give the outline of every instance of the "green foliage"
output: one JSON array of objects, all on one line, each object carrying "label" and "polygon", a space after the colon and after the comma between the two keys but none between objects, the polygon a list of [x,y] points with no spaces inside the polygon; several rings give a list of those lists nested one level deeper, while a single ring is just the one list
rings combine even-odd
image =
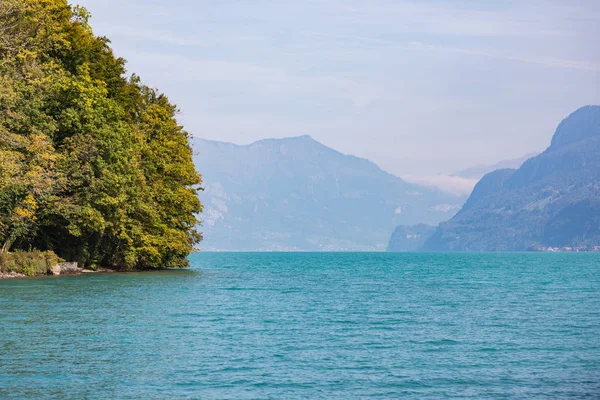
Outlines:
[{"label": "green foliage", "polygon": [[66,0],[1,0],[0,5],[0,245],[3,250],[36,248],[52,250],[64,258],[86,265],[98,265],[125,269],[187,266],[186,256],[201,238],[196,229],[198,222],[195,215],[203,210],[196,195],[202,180],[194,169],[188,135],[176,121],[177,110],[164,95],[141,84],[137,76],[125,78],[125,61],[113,55],[108,39],[95,36],[88,24],[89,14],[84,8],[69,6]]},{"label": "green foliage", "polygon": [[0,272],[10,272],[21,273],[28,276],[47,275],[51,268],[63,260],[59,258],[53,251],[41,252],[30,251],[28,252],[0,253]]}]

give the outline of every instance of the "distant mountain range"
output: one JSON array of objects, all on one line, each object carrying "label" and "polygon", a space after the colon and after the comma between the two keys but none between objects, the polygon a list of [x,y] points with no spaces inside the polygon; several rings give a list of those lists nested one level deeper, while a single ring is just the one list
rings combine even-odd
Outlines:
[{"label": "distant mountain range", "polygon": [[203,175],[205,191],[199,195],[206,209],[202,215],[204,238],[201,248],[206,250],[265,251],[301,251],[386,250],[389,234],[398,224],[437,224],[452,217],[460,208],[466,198],[449,194],[438,190],[409,183],[382,170],[370,161],[341,153],[323,145],[308,136],[291,138],[262,140],[245,146],[201,139],[193,139],[196,167]]},{"label": "distant mountain range", "polygon": [[530,158],[518,169],[500,169],[485,175],[476,186],[467,202],[454,217],[440,225],[425,243],[423,249],[431,251],[499,251],[534,250],[546,247],[578,246],[587,247],[600,244],[600,106],[586,106],[574,112],[560,123],[552,139],[550,147],[540,155]]},{"label": "distant mountain range", "polygon": [[458,172],[452,175],[468,179],[480,179],[485,175],[496,170],[501,169],[517,169],[521,167],[524,162],[540,153],[530,153],[526,155],[515,159],[503,160],[491,165],[479,165],[468,168]]}]

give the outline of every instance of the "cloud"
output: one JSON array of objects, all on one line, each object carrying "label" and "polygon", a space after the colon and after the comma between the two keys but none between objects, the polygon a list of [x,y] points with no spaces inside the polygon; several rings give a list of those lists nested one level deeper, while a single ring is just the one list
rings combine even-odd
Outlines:
[{"label": "cloud", "polygon": [[363,109],[379,98],[379,88],[337,76],[325,75],[302,75],[280,68],[268,67],[249,63],[207,59],[197,59],[176,54],[143,52],[135,54],[131,59],[137,64],[153,65],[151,78],[155,80],[167,78],[171,83],[178,82],[207,82],[211,83],[220,82],[224,84],[251,84],[256,91],[265,94],[284,94],[288,96],[292,93],[311,93],[337,97],[339,99],[346,100],[356,109]]},{"label": "cloud", "polygon": [[432,176],[405,176],[403,177],[406,181],[425,186],[437,188],[446,192],[458,195],[469,195],[478,181],[478,179],[469,179],[456,176],[452,176],[443,174]]},{"label": "cloud", "polygon": [[215,40],[211,40],[203,39],[196,35],[189,35],[179,34],[173,31],[156,29],[150,29],[139,26],[138,27],[130,25],[126,26],[122,25],[102,25],[101,23],[100,27],[102,31],[110,32],[110,37],[123,36],[133,39],[182,46],[204,47],[213,46],[217,43]]},{"label": "cloud", "polygon": [[204,138],[243,143],[266,137],[281,137],[308,134],[336,149],[370,159],[398,176],[421,175],[420,181],[465,194],[475,183],[435,174],[462,169],[481,163],[490,163],[540,149],[547,144],[557,123],[577,107],[600,102],[598,90],[600,61],[596,40],[600,35],[600,4],[597,0],[465,1],[443,0],[311,0],[207,1],[79,0],[92,11],[94,30],[112,39],[116,54],[129,60],[128,69],[137,73],[149,84],[161,88],[182,110],[182,119],[190,131]]},{"label": "cloud", "polygon": [[591,71],[600,71],[600,62],[593,62],[553,59],[535,58],[529,57],[513,56],[505,54],[495,53],[487,51],[440,46],[418,42],[411,42],[409,46],[415,49],[436,51],[441,52],[478,56],[489,58],[514,61],[533,64],[537,64],[549,67],[586,70]]}]

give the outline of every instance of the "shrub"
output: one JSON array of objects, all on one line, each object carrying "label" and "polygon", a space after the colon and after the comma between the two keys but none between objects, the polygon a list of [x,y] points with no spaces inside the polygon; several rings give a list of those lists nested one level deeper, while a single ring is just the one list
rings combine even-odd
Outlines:
[{"label": "shrub", "polygon": [[53,251],[41,252],[33,251],[29,252],[0,253],[0,272],[11,272],[20,273],[29,276],[45,275],[48,274],[51,268],[58,263],[65,260],[60,259]]}]

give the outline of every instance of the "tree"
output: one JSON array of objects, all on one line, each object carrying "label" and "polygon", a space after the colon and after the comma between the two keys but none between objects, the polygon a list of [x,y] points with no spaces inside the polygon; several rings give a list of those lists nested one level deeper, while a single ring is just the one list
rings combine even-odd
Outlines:
[{"label": "tree", "polygon": [[88,23],[89,13],[83,8],[69,6],[65,0],[3,0],[0,6],[0,195],[0,238],[5,252],[12,246],[21,249],[35,247],[41,250],[54,250],[59,256],[88,265],[102,265],[117,268],[181,267],[187,265],[186,257],[201,237],[196,228],[202,207],[196,196],[202,180],[194,168],[187,133],[176,122],[177,109],[164,95],[141,84],[137,76],[125,77],[125,61],[113,55],[108,39],[94,35]]}]

